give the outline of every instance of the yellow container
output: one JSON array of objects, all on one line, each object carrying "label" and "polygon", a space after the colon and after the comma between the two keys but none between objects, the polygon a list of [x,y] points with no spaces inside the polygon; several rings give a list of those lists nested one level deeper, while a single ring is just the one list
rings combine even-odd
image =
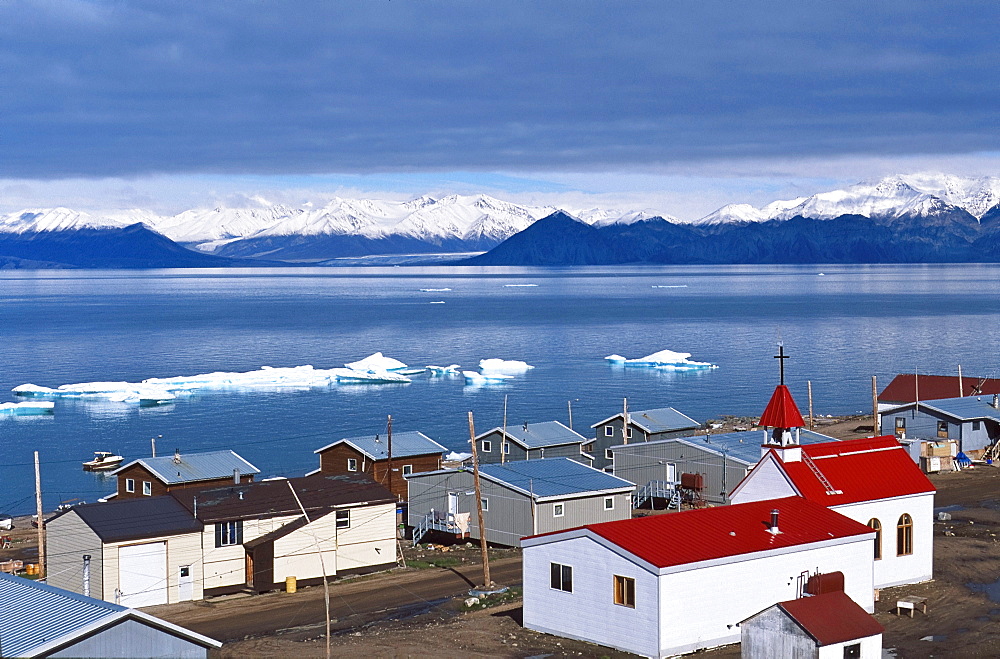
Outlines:
[{"label": "yellow container", "polygon": [[297,580],[295,576],[290,576],[285,578],[285,588],[287,593],[295,593],[297,589]]},{"label": "yellow container", "polygon": [[26,574],[31,575],[37,575],[39,571],[38,570],[38,565],[30,563],[26,565]]}]

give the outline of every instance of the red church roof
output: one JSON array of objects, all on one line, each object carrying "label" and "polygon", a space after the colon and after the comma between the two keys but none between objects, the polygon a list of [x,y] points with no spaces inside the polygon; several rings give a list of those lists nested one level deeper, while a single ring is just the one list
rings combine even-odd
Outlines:
[{"label": "red church roof", "polygon": [[816,640],[818,647],[860,639],[880,634],[884,631],[883,626],[848,596],[844,592],[840,591],[778,603],[777,606],[800,625],[808,634]]},{"label": "red church roof", "polygon": [[[803,461],[782,462],[773,451],[771,452],[802,496],[826,506],[831,506],[932,492],[936,489],[898,441],[892,435],[872,438],[810,444],[801,446]],[[829,489],[808,464],[808,458],[830,485]]]},{"label": "red church roof", "polygon": [[[722,558],[874,533],[868,527],[799,496],[779,499],[684,511],[676,513],[588,525],[582,528],[615,544],[639,558],[660,568],[676,566]],[[772,510],[779,510],[778,526],[781,533],[773,534],[768,531]],[[570,530],[532,536],[537,537],[565,534]]]},{"label": "red church roof", "polygon": [[786,385],[778,385],[775,390],[760,420],[759,425],[774,428],[790,428],[803,427],[805,423]]}]

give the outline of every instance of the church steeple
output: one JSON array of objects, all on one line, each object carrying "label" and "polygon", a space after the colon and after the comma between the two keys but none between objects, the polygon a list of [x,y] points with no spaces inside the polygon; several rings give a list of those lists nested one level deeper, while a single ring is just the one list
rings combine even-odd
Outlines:
[{"label": "church steeple", "polygon": [[779,342],[779,354],[774,357],[779,360],[779,383],[761,417],[759,424],[765,428],[765,438],[762,447],[762,455],[771,450],[776,450],[784,461],[796,461],[801,459],[801,450],[799,446],[799,429],[805,425],[804,421],[790,392],[784,382],[784,360],[788,358],[783,349],[783,345]]}]

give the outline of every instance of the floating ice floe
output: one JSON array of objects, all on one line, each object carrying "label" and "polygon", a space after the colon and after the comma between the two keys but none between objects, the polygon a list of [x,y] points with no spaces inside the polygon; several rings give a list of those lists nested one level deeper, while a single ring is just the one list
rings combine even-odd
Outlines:
[{"label": "floating ice floe", "polygon": [[515,377],[512,375],[494,372],[492,373],[481,373],[473,371],[462,371],[466,384],[473,385],[495,384],[502,383]]},{"label": "floating ice floe", "polygon": [[421,288],[419,292],[445,292],[452,291],[452,288]]},{"label": "floating ice floe", "polygon": [[479,364],[482,374],[503,374],[514,375],[526,372],[534,367],[523,361],[511,360],[506,360],[495,358],[481,360]]},{"label": "floating ice floe", "polygon": [[433,376],[437,376],[449,374],[457,374],[461,365],[455,364],[443,367],[432,365],[427,365],[426,370]]},{"label": "floating ice floe", "polygon": [[539,284],[530,283],[527,283],[523,284],[505,284],[502,286],[507,287],[537,287],[538,285]]},{"label": "floating ice floe", "polygon": [[652,285],[652,288],[657,289],[685,288],[689,285]]},{"label": "floating ice floe", "polygon": [[14,403],[10,402],[4,403],[0,403],[0,415],[17,416],[31,416],[50,415],[54,413],[54,403],[50,401],[31,401]]},{"label": "floating ice floe", "polygon": [[450,462],[461,462],[466,460],[472,457],[472,453],[467,453],[452,451],[444,456],[443,460]]},{"label": "floating ice floe", "polygon": [[382,352],[377,352],[361,360],[354,362],[345,364],[346,368],[359,371],[391,371],[408,368],[406,364],[398,360],[388,357],[383,356]]},{"label": "floating ice floe", "polygon": [[640,358],[628,359],[616,353],[605,358],[610,363],[627,366],[645,367],[677,371],[699,370],[719,368],[718,366],[707,362],[690,361],[691,353],[682,353],[669,350],[662,350]]},{"label": "floating ice floe", "polygon": [[383,370],[375,370],[365,371],[347,368],[332,369],[337,382],[346,383],[407,383],[411,382],[410,378],[400,373]]}]

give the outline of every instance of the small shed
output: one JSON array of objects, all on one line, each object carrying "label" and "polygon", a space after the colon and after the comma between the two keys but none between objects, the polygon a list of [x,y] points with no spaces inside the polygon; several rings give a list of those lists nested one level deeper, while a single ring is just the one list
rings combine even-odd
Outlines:
[{"label": "small shed", "polygon": [[804,659],[881,659],[883,629],[880,623],[841,590],[777,603],[741,622],[741,656],[745,659],[771,659],[775,657],[794,657]]},{"label": "small shed", "polygon": [[558,421],[526,423],[504,427],[496,427],[477,436],[480,463],[484,464],[559,457],[566,457],[588,465],[592,463],[593,457],[584,452],[583,448],[586,438]]},{"label": "small shed", "polygon": [[392,463],[390,468],[389,439],[378,434],[341,439],[314,451],[320,458],[320,468],[312,473],[343,474],[363,474],[386,487],[400,500],[405,500],[407,496],[406,475],[440,469],[443,455],[448,451],[445,447],[419,431],[409,431],[392,434]]},{"label": "small shed", "polygon": [[[597,522],[627,519],[631,516],[630,497],[634,484],[566,457],[480,465],[483,507],[488,543],[517,547],[524,536],[560,530]],[[454,537],[480,538],[472,468],[465,467],[412,475],[408,478],[409,490],[408,523],[413,529],[414,543],[431,531],[446,533]]]},{"label": "small shed", "polygon": [[206,658],[210,648],[219,648],[222,644],[215,640],[139,611],[77,594],[47,584],[0,573],[0,651],[4,657],[160,657]]},{"label": "small shed", "polygon": [[[762,455],[761,444],[767,437],[750,431],[709,435],[696,435],[680,438],[624,444],[610,447],[609,451],[612,455],[612,474],[638,484],[634,504],[638,507],[654,498],[669,497],[683,473],[701,474],[704,486],[698,497],[710,503],[729,503],[729,493],[759,461]],[[836,441],[832,438],[812,431],[803,430],[799,433],[802,444]]]},{"label": "small shed", "polygon": [[610,448],[616,445],[655,441],[694,434],[702,426],[699,422],[671,407],[651,409],[629,412],[629,429],[626,434],[623,430],[624,411],[596,423],[591,426],[595,433],[594,438],[585,445],[585,450],[594,456],[594,467],[607,470],[612,464],[612,454]]},{"label": "small shed", "polygon": [[117,477],[117,491],[114,497],[118,499],[161,496],[178,489],[236,482],[251,482],[260,470],[232,450],[185,454],[176,451],[172,456],[141,458],[125,464],[111,473]]}]

